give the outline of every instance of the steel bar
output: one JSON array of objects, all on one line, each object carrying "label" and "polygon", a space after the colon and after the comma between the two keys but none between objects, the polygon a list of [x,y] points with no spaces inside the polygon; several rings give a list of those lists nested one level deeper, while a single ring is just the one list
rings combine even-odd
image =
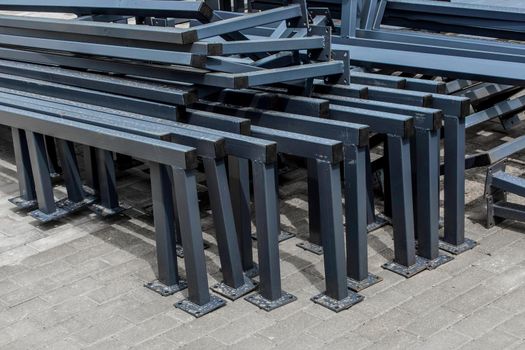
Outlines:
[{"label": "steel bar", "polygon": [[25,131],[17,128],[12,128],[12,136],[15,159],[17,170],[17,176],[19,188],[19,196],[10,199],[10,202],[21,208],[26,208],[30,209],[36,207],[37,203],[37,199],[35,189],[35,185],[32,172],[28,147],[26,138]]}]

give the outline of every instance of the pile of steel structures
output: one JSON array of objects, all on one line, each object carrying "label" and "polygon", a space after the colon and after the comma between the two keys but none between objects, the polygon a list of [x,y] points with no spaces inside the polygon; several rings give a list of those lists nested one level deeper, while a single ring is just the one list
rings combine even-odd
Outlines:
[{"label": "pile of steel structures", "polygon": [[[114,153],[149,164],[158,262],[158,280],[145,286],[165,296],[188,288],[188,298],[175,305],[198,318],[226,304],[223,299],[209,292],[197,196],[196,172],[204,172],[215,228],[223,281],[211,287],[215,293],[233,300],[241,297],[268,311],[296,300],[281,288],[279,241],[293,236],[280,230],[278,187],[279,171],[288,161],[308,168],[309,238],[298,246],[324,257],[325,292],[312,297],[313,301],[338,313],[364,299],[357,292],[382,280],[368,272],[367,233],[390,221],[393,227],[395,258],[382,267],[408,277],[450,261],[452,256],[439,253],[440,249],[456,255],[476,246],[464,233],[464,169],[493,163],[521,148],[521,139],[499,151],[465,157],[465,128],[498,117],[507,128],[519,121],[515,115],[525,109],[524,98],[509,99],[525,81],[524,49],[521,45],[386,29],[380,26],[381,22],[441,30],[410,19],[419,6],[444,6],[430,1],[324,0],[288,3],[272,0],[248,2],[216,2],[143,0],[127,1],[54,0],[50,1],[14,0],[0,2],[0,10],[74,13],[78,17],[70,20],[0,15],[0,124],[11,126],[21,194],[10,201],[42,222],[56,220],[88,206],[104,217],[122,211],[117,194]],[[487,197],[499,200],[490,208],[495,217],[523,218],[525,210],[506,204],[503,191],[515,189],[518,180],[506,178],[499,166],[491,175]],[[373,180],[380,173],[385,214],[376,215]],[[435,10],[427,20],[437,17],[442,25],[457,21],[457,12]],[[56,202],[53,192],[54,177],[62,177],[68,196]],[[443,233],[440,237],[440,175],[444,175]],[[487,29],[507,20],[482,11]],[[177,256],[184,257],[185,281],[179,276]],[[478,21],[460,18],[461,28],[471,28]],[[258,263],[253,262],[252,234],[256,236]],[[256,234],[251,232],[252,187]],[[520,32],[502,23],[502,34]],[[79,165],[76,145],[82,145],[83,164]],[[440,140],[443,138],[444,162],[440,164]],[[371,151],[382,155],[372,161]],[[521,21],[518,13],[508,21]]]}]

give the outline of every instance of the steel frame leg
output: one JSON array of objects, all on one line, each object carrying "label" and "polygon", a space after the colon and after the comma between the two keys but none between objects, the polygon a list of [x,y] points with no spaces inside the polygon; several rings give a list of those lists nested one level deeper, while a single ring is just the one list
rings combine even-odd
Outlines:
[{"label": "steel frame leg", "polygon": [[223,282],[214,285],[210,288],[220,294],[232,300],[235,300],[255,289],[256,285],[248,278],[244,276],[241,261],[239,245],[237,237],[233,212],[226,171],[226,166],[224,160],[218,160],[207,158],[203,159],[214,223],[223,277]]},{"label": "steel frame leg", "polygon": [[176,189],[175,194],[181,231],[181,237],[184,249],[184,257],[188,290],[188,298],[176,303],[175,306],[196,317],[200,317],[225,305],[225,301],[217,296],[211,295],[208,289],[208,284],[203,243],[202,231],[200,223],[198,200],[196,187],[197,183],[195,175],[193,171],[173,168],[173,176]]},{"label": "steel frame leg", "polygon": [[89,146],[83,146],[84,175],[85,183],[91,190],[94,194],[98,192],[99,184],[97,171],[96,156],[96,148]]},{"label": "steel frame leg", "polygon": [[47,159],[50,171],[50,174],[52,178],[56,178],[56,177],[60,176],[61,169],[58,160],[57,150],[56,147],[55,140],[53,137],[49,136],[45,136],[45,140],[47,156]]},{"label": "steel frame leg", "polygon": [[475,241],[465,238],[465,177],[465,119],[451,116],[444,116],[444,142],[445,154],[444,177],[444,235],[439,244],[440,249],[453,254],[460,254],[471,249],[478,244]]},{"label": "steel frame leg", "polygon": [[333,311],[338,312],[349,308],[364,299],[361,295],[348,291],[347,281],[342,213],[340,168],[339,164],[333,164],[321,161],[317,161],[317,169],[319,178],[324,180],[319,182],[320,218],[322,243],[324,254],[324,264],[326,291],[313,297],[313,301]]},{"label": "steel frame leg", "polygon": [[17,128],[12,128],[12,137],[17,171],[17,175],[20,195],[9,199],[9,201],[20,209],[29,210],[35,209],[38,205],[35,189],[35,185],[32,172],[31,164],[25,131]]},{"label": "steel frame leg", "polygon": [[63,216],[64,211],[57,207],[55,202],[46,149],[45,136],[38,133],[34,133],[30,131],[26,131],[26,137],[35,187],[38,204],[38,209],[30,213],[30,215],[39,220],[45,222],[51,221],[58,217]]},{"label": "steel frame leg", "polygon": [[176,250],[175,227],[175,216],[173,192],[173,186],[170,175],[171,169],[169,166],[151,162],[150,165],[150,176],[152,196],[156,246],[158,274],[158,279],[152,282],[144,284],[146,287],[164,296],[171,295],[186,288],[187,286],[186,281],[181,279],[178,273]]},{"label": "steel frame leg", "polygon": [[410,155],[410,140],[388,134],[387,140],[388,144],[388,156],[390,175],[391,200],[396,202],[392,204],[392,222],[394,234],[394,261],[383,264],[383,268],[390,270],[403,276],[409,278],[427,268],[426,260],[416,256],[415,251],[414,219]]},{"label": "steel frame leg", "polygon": [[344,145],[345,158],[344,163],[344,178],[346,233],[347,269],[347,283],[349,288],[357,292],[377,283],[383,279],[368,272],[368,250],[367,211],[368,200],[367,177],[367,163],[370,159],[368,147],[358,147],[354,145]]},{"label": "steel frame leg", "polygon": [[279,260],[279,243],[278,239],[279,233],[279,218],[277,215],[278,198],[276,190],[275,173],[275,164],[266,164],[259,162],[252,162],[254,190],[254,197],[256,216],[256,224],[258,235],[257,243],[258,249],[260,282],[259,287],[259,292],[244,298],[248,301],[264,310],[269,311],[289,303],[295,301],[296,297],[281,290],[281,278]]},{"label": "steel frame leg", "polygon": [[384,215],[376,215],[375,210],[375,202],[373,190],[373,176],[371,163],[370,152],[370,148],[366,147],[367,150],[366,155],[366,172],[367,206],[367,231],[371,232],[384,226],[390,222],[386,219]]},{"label": "steel frame leg", "polygon": [[96,200],[94,196],[87,196],[83,188],[79,169],[75,151],[74,144],[71,142],[59,139],[56,139],[56,143],[58,150],[59,157],[61,161],[61,166],[64,180],[67,191],[67,198],[57,202],[57,206],[69,213],[75,212],[92,203]]},{"label": "steel frame leg", "polygon": [[297,244],[297,246],[318,255],[322,255],[323,251],[321,233],[321,219],[320,215],[321,210],[319,188],[318,167],[317,160],[312,158],[307,159],[308,183],[308,206],[309,228],[309,236],[308,241],[304,241]]},{"label": "steel frame leg", "polygon": [[433,131],[416,128],[415,135],[415,187],[416,191],[414,199],[415,225],[418,241],[418,255],[428,260],[427,264],[429,269],[433,269],[453,259],[451,256],[439,254],[439,170],[440,162],[439,158],[440,144],[439,131]]},{"label": "steel frame leg", "polygon": [[119,203],[117,188],[115,164],[113,157],[113,153],[109,151],[101,149],[96,149],[95,151],[96,171],[98,183],[98,194],[100,202],[89,207],[96,213],[104,217],[115,215],[125,210],[127,208],[122,207]]},{"label": "steel frame leg", "polygon": [[232,205],[235,224],[241,256],[242,267],[244,272],[247,277],[254,277],[258,275],[258,269],[257,265],[253,260],[251,226],[250,203],[250,184],[249,161],[245,159],[229,156],[228,161],[229,184],[231,195]]}]

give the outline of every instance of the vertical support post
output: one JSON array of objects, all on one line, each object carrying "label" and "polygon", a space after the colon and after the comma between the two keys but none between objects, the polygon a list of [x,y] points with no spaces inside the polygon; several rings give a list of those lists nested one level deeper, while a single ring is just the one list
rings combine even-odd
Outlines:
[{"label": "vertical support post", "polygon": [[184,249],[184,257],[188,289],[188,298],[175,304],[175,306],[187,312],[196,317],[200,317],[216,309],[225,305],[225,301],[218,297],[210,295],[208,288],[207,271],[206,271],[202,232],[200,222],[197,192],[197,183],[195,175],[192,170],[185,170],[177,168],[173,168],[173,177],[176,189],[175,191],[181,231],[181,237]]},{"label": "vertical support post", "polygon": [[236,230],[238,237],[238,242],[241,254],[241,258],[243,269],[247,277],[255,277],[258,273],[258,269],[253,260],[250,209],[250,189],[249,164],[248,160],[230,156],[228,159],[229,175],[229,183]]},{"label": "vertical support post", "polygon": [[317,160],[313,158],[307,159],[308,197],[308,207],[309,229],[309,237],[308,241],[298,243],[297,246],[321,256],[323,252],[321,234],[321,211],[319,189],[318,165]]},{"label": "vertical support post", "polygon": [[338,164],[332,164],[328,162],[320,161],[316,161],[319,178],[324,179],[319,184],[320,215],[322,244],[324,253],[324,266],[326,289],[324,293],[317,295],[312,298],[313,301],[336,312],[342,311],[363,300],[363,297],[348,291],[346,277],[346,268],[344,242],[344,236],[342,222],[342,214],[340,168]]},{"label": "vertical support post", "polygon": [[157,259],[158,273],[158,280],[145,284],[146,287],[164,296],[171,295],[187,287],[186,281],[180,279],[178,272],[176,250],[174,210],[173,191],[173,185],[170,176],[171,169],[167,166],[152,162],[150,165],[150,177],[152,194],[153,210],[155,233]]},{"label": "vertical support post", "polygon": [[60,156],[63,174],[68,197],[71,202],[75,203],[83,201],[85,196],[83,190],[75,152],[73,143],[66,140],[56,139],[58,150]]},{"label": "vertical support post", "polygon": [[440,244],[441,249],[454,254],[459,254],[474,247],[477,243],[469,239],[465,239],[465,224],[464,220],[465,208],[465,201],[464,197],[465,187],[465,119],[452,116],[445,115],[444,120],[444,142],[445,154],[444,177],[444,236]]},{"label": "vertical support post", "polygon": [[358,0],[342,0],[341,9],[341,31],[340,35],[342,38],[355,37],[356,33],[358,4]]},{"label": "vertical support post", "polygon": [[55,203],[52,184],[51,182],[49,165],[47,157],[45,138],[42,134],[34,133],[30,131],[26,131],[26,136],[33,175],[35,186],[35,190],[38,202],[39,211],[47,215],[55,213],[57,210]]},{"label": "vertical support post", "polygon": [[439,140],[439,131],[416,128],[415,133],[415,169],[416,193],[414,205],[416,231],[418,239],[418,255],[428,260],[428,264],[429,268],[435,268],[451,260],[449,256],[439,254]]},{"label": "vertical support post", "polygon": [[356,145],[344,144],[344,183],[346,230],[347,274],[347,279],[348,287],[355,291],[359,291],[379,282],[383,279],[368,272],[367,217],[368,196],[367,189],[367,162],[370,158],[368,147],[357,147]]},{"label": "vertical support post", "polygon": [[259,293],[246,297],[245,299],[263,309],[269,311],[296,300],[294,296],[281,290],[281,278],[279,260],[279,251],[278,247],[279,241],[279,219],[276,208],[278,204],[278,197],[276,191],[275,164],[266,164],[255,161],[252,164],[254,188],[254,197],[256,216],[256,224],[258,236],[257,241],[259,261],[259,272],[260,278]]},{"label": "vertical support post", "polygon": [[208,158],[203,158],[204,165],[215,228],[221,266],[224,282],[212,286],[212,290],[232,300],[235,300],[253,290],[255,286],[250,280],[244,277],[240,255],[239,245],[237,239],[235,224],[226,171],[226,166],[224,160],[219,160]]},{"label": "vertical support post", "polygon": [[410,157],[410,143],[408,139],[393,135],[387,135],[388,149],[388,157],[390,172],[390,179],[391,199],[396,202],[392,204],[392,222],[394,234],[394,261],[384,264],[383,267],[408,278],[418,273],[427,268],[425,260],[416,256],[415,251],[414,219]]},{"label": "vertical support post", "polygon": [[119,201],[118,197],[115,164],[112,152],[100,149],[96,149],[95,153],[96,155],[96,177],[98,181],[98,194],[100,199],[100,203],[90,207],[98,214],[104,216],[109,216],[117,214],[126,209],[119,205]]},{"label": "vertical support post", "polygon": [[31,166],[31,164],[25,131],[17,128],[12,128],[12,136],[17,172],[19,190],[20,196],[8,200],[21,209],[31,209],[37,206],[35,187]]},{"label": "vertical support post", "polygon": [[[387,224],[387,220],[382,216],[376,215],[375,210],[375,202],[373,188],[373,177],[371,161],[370,154],[370,149],[367,145],[366,150],[366,188],[367,196],[366,200],[367,220],[367,231],[370,232],[375,230]],[[383,168],[387,168],[386,166]]]},{"label": "vertical support post", "polygon": [[50,172],[50,173],[53,177],[58,175],[61,171],[58,159],[56,147],[55,140],[53,137],[49,136],[43,136],[45,137],[45,141],[47,156],[48,164]]},{"label": "vertical support post", "polygon": [[98,192],[99,184],[97,172],[96,153],[96,148],[89,146],[83,146],[83,152],[84,168],[85,172],[84,176],[86,185],[91,188],[94,192]]}]

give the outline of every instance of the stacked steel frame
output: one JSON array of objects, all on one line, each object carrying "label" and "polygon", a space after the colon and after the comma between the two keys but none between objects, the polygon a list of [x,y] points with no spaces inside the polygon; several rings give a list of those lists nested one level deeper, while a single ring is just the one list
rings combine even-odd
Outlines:
[{"label": "stacked steel frame", "polygon": [[[175,306],[199,318],[225,304],[224,300],[209,292],[198,212],[195,170],[202,163],[210,198],[223,279],[210,289],[232,301],[253,292],[244,299],[269,312],[296,299],[281,289],[278,241],[291,237],[279,228],[278,178],[279,154],[307,160],[310,238],[298,246],[324,257],[326,290],[311,300],[339,313],[364,299],[357,292],[382,280],[368,272],[367,232],[390,221],[394,230],[394,259],[383,267],[408,278],[426,269],[433,269],[453,259],[439,250],[458,254],[476,246],[464,233],[464,163],[478,165],[490,158],[485,155],[465,159],[465,126],[500,117],[508,126],[516,122],[514,114],[523,109],[522,99],[504,100],[523,83],[523,48],[518,45],[382,29],[381,22],[401,17],[398,6],[432,6],[429,1],[318,1],[293,3],[263,0],[248,3],[250,12],[245,14],[241,2],[145,1],[49,1],[13,0],[0,2],[0,10],[69,12],[78,15],[73,21],[0,15],[0,123],[12,127],[21,196],[10,200],[41,221],[55,220],[87,206],[104,216],[123,211],[117,196],[113,151],[150,164],[159,278],[145,286],[165,296],[189,288],[189,296]],[[383,172],[384,216],[376,215],[372,178],[377,169]],[[60,172],[67,188],[67,198],[55,203],[51,178]],[[440,82],[385,74],[397,70],[457,79]],[[253,262],[250,210],[252,185],[255,211],[258,264]],[[439,178],[442,170],[445,188],[444,235],[440,239]],[[84,145],[84,172],[80,172],[74,146]],[[187,282],[178,275],[177,255],[184,257]],[[383,157],[371,162],[370,149],[383,144]],[[444,130],[445,159],[440,167],[440,139]],[[496,70],[481,69],[478,64],[495,64]],[[259,285],[251,279],[259,274]],[[497,98],[498,106],[489,106]]]}]

